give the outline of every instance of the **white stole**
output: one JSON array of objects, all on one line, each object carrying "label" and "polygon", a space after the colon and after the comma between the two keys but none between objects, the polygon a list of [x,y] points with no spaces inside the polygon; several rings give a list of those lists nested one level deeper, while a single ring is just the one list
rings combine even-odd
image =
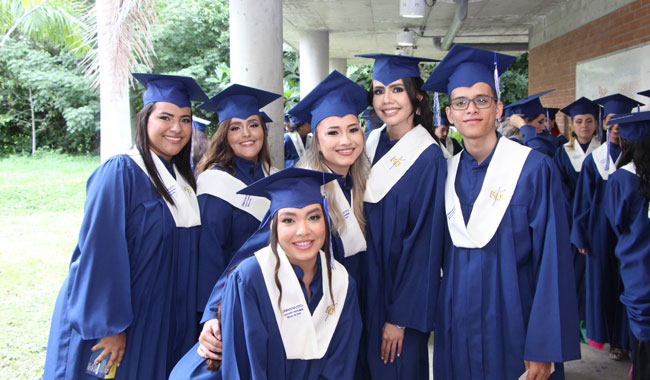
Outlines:
[{"label": "white stole", "polygon": [[280,264],[277,275],[282,288],[281,309],[278,308],[279,290],[275,282],[275,272],[276,259],[270,247],[263,248],[255,253],[263,275],[268,295],[273,308],[285,351],[288,359],[295,359],[308,360],[322,358],[326,353],[344,307],[348,288],[348,275],[345,267],[332,258],[331,262],[332,288],[334,295],[334,302],[332,306],[327,271],[325,253],[320,250],[322,288],[323,294],[312,316],[299,281],[284,251],[278,244],[277,248]]},{"label": "white stole", "polygon": [[[448,150],[443,144],[440,144],[434,140],[434,144],[438,145],[440,148],[442,152],[444,158],[447,160],[453,156],[453,153]],[[453,145],[452,147],[452,152],[453,150]]]},{"label": "white stole", "polygon": [[[157,155],[150,151],[151,156],[161,180],[174,202],[174,206],[165,200],[168,208],[172,215],[177,227],[191,227],[201,225],[200,212],[199,207],[195,192],[178,171],[175,165],[173,166],[176,178],[171,175],[162,161]],[[151,176],[147,172],[143,158],[137,148],[133,148],[126,153],[145,173],[151,180]]]},{"label": "white stole", "polygon": [[[366,190],[364,196],[364,201],[371,203],[378,203],[392,188],[402,177],[414,163],[418,158],[422,152],[432,144],[436,143],[429,133],[422,126],[418,125],[409,131],[380,159],[372,166],[370,174],[366,184]],[[380,128],[373,130],[369,135],[366,142],[366,153],[372,164],[382,131],[386,128],[386,124]]]},{"label": "white stole", "polygon": [[298,154],[299,158],[302,158],[305,154],[305,147],[300,136],[298,132],[294,131],[295,132],[288,132],[288,134]]},{"label": "white stole", "polygon": [[[607,180],[609,175],[613,173],[616,169],[616,163],[612,160],[611,156],[607,154],[607,144],[602,144],[601,146],[595,149],[592,153],[592,157],[599,173],[603,180]],[[609,161],[609,169],[605,169],[607,161]],[[623,155],[619,155],[619,159]]]},{"label": "white stole", "polygon": [[563,145],[563,148],[567,154],[573,167],[576,172],[580,172],[581,170],[582,164],[587,155],[596,149],[600,145],[598,141],[597,137],[594,136],[590,142],[586,152],[583,152],[582,148],[577,140],[575,140],[572,147],[570,142]]},{"label": "white stole", "polygon": [[452,140],[453,139],[448,136],[445,139],[445,144],[449,153],[452,155],[450,156],[456,155],[454,154],[459,153],[454,150],[454,145]]},{"label": "white stole", "polygon": [[248,213],[260,221],[261,221],[268,210],[270,206],[270,200],[264,197],[253,196],[242,194],[237,194],[237,192],[247,186],[246,184],[234,176],[224,171],[216,169],[202,171],[197,180],[197,195],[205,194],[209,194],[225,201],[232,205],[232,206]]},{"label": "white stole", "polygon": [[516,186],[526,159],[531,149],[501,136],[498,141],[496,148],[488,168],[480,191],[476,199],[467,226],[465,222],[460,203],[455,187],[456,176],[461,154],[453,156],[448,162],[448,173],[445,185],[445,206],[448,226],[453,243],[456,247],[471,248],[482,248],[492,239],[497,230],[514,194]]},{"label": "white stole", "polygon": [[[346,227],[343,232],[339,231],[339,235],[343,244],[344,250],[344,257],[348,257],[353,256],[360,252],[365,251],[367,247],[366,240],[352,208],[339,184],[334,183],[335,191],[336,203],[338,207],[338,211],[343,215]],[[350,199],[353,200],[353,193]]]},{"label": "white stole", "polygon": [[621,168],[635,175],[636,175],[636,166],[634,162],[632,161],[630,161],[630,162],[622,167]]}]

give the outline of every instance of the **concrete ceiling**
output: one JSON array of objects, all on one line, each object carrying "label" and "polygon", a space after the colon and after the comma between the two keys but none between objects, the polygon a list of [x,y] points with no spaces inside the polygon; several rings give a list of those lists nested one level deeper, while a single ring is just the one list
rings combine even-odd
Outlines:
[{"label": "concrete ceiling", "polygon": [[[456,3],[452,0],[426,0],[429,5],[434,4],[428,10],[428,17],[418,19],[400,18],[400,0],[283,0],[283,32],[285,41],[298,50],[301,32],[311,30],[329,30],[330,58],[347,58],[349,63],[367,63],[367,61],[353,58],[354,54],[381,52],[394,54],[396,49],[397,33],[406,27],[416,32],[416,48],[412,50],[412,55],[440,59],[447,53],[433,42],[445,36],[456,14]],[[529,29],[543,17],[567,0],[470,0],[466,18],[453,42],[467,44],[487,44],[486,48],[505,52],[516,55],[526,51],[529,38]]]}]

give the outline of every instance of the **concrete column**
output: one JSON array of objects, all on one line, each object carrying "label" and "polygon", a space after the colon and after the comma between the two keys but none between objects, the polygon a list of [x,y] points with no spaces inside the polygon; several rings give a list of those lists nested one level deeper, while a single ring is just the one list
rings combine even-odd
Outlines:
[{"label": "concrete column", "polygon": [[[283,40],[282,17],[282,0],[229,0],[230,40],[230,71],[231,82],[245,85],[280,94],[283,94],[283,81],[282,46]],[[269,125],[269,133],[268,138],[272,162],[275,167],[284,168],[283,127],[283,120],[284,114],[283,97],[264,107],[264,111],[275,121]]]},{"label": "concrete column", "polygon": [[327,76],[329,65],[329,31],[307,31],[301,33],[299,46],[300,66],[300,95],[302,99],[322,80]]},{"label": "concrete column", "polygon": [[343,58],[330,58],[329,61],[329,70],[328,75],[331,71],[335,70],[339,71],[341,74],[346,75],[347,69],[347,59]]}]

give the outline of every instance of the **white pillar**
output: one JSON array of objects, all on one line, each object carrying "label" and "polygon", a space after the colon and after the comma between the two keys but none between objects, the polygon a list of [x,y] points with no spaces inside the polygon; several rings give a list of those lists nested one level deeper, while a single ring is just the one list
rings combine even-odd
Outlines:
[{"label": "white pillar", "polygon": [[331,72],[335,70],[339,71],[341,74],[346,75],[347,69],[347,59],[343,58],[330,58],[329,61],[329,72]]},{"label": "white pillar", "polygon": [[[283,51],[282,10],[282,0],[229,0],[230,40],[230,71],[231,82],[245,85],[280,94],[283,94],[283,68],[282,55]],[[269,125],[269,134],[268,138],[272,162],[274,166],[280,168],[284,168],[283,127],[284,110],[282,97],[263,108],[274,122]]]},{"label": "white pillar", "polygon": [[307,31],[300,34],[299,54],[300,58],[300,95],[302,99],[322,80],[327,76],[329,67],[329,31]]},{"label": "white pillar", "polygon": [[112,0],[97,0],[96,5],[97,31],[98,45],[100,108],[100,155],[102,163],[114,155],[125,152],[132,144],[132,139],[128,77],[126,73],[116,71],[116,61],[115,42],[110,30],[115,28],[114,21],[117,8],[112,5]]}]

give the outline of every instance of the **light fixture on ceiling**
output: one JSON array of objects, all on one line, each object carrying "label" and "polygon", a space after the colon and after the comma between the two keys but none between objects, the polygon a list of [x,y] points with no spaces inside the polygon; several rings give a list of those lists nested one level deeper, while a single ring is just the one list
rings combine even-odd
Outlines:
[{"label": "light fixture on ceiling", "polygon": [[412,31],[407,28],[404,29],[404,30],[397,33],[397,45],[400,46],[414,46],[415,44],[415,31]]},{"label": "light fixture on ceiling", "polygon": [[400,0],[400,16],[407,18],[422,18],[425,16],[426,6],[426,0]]}]

